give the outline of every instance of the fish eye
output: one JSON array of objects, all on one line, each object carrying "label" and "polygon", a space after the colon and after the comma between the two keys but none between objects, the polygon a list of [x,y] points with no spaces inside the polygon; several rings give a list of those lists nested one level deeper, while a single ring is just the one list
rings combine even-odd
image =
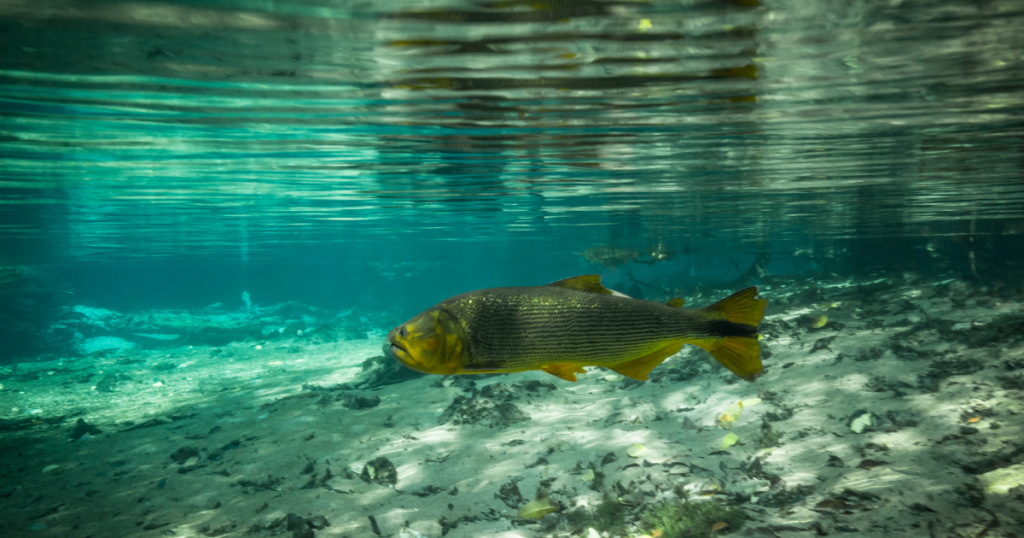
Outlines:
[{"label": "fish eye", "polygon": [[408,332],[405,326],[402,326],[399,330],[399,336],[404,338],[408,336]]}]

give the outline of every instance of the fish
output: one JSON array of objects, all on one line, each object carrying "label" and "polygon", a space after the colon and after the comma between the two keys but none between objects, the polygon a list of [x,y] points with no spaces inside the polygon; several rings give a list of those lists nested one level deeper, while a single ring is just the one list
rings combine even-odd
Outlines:
[{"label": "fish", "polygon": [[585,366],[604,367],[636,380],[647,381],[650,371],[688,343],[705,349],[721,364],[744,380],[753,381],[763,372],[757,329],[769,300],[757,298],[758,287],[749,287],[703,309],[682,309],[683,299],[672,299],[665,304],[617,295],[602,285],[598,274],[572,277],[541,286],[491,288],[464,293],[442,301],[391,330],[387,336],[390,354],[405,366],[421,373],[448,375],[518,372],[540,370],[572,382]]},{"label": "fish", "polygon": [[606,245],[600,245],[587,248],[585,251],[575,253],[583,256],[589,263],[597,263],[603,267],[611,269],[635,259],[639,257],[640,253],[631,248],[623,248]]}]

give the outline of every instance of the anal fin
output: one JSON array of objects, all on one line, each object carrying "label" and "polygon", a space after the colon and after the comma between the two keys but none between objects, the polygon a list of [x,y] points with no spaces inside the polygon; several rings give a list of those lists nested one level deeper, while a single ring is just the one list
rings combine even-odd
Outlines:
[{"label": "anal fin", "polygon": [[631,361],[614,366],[608,368],[630,378],[642,381],[647,381],[650,371],[660,364],[667,358],[679,352],[683,344],[683,342],[671,344],[664,348],[647,355]]},{"label": "anal fin", "polygon": [[586,370],[579,366],[568,364],[548,364],[539,368],[545,372],[565,380],[573,382],[577,381],[575,374],[578,373],[586,373]]}]

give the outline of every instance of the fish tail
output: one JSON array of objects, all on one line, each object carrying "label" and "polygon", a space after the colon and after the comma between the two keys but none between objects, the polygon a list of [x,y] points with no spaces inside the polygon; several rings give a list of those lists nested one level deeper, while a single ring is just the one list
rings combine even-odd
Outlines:
[{"label": "fish tail", "polygon": [[763,371],[760,355],[760,345],[758,339],[757,328],[763,318],[768,299],[756,299],[758,287],[751,287],[740,291],[704,309],[710,319],[711,332],[718,337],[696,343],[710,353],[721,364],[738,376],[748,381],[754,381]]}]

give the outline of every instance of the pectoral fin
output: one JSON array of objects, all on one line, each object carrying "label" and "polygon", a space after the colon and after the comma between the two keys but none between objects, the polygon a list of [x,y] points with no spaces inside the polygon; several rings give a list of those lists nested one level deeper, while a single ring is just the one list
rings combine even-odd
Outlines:
[{"label": "pectoral fin", "polygon": [[586,373],[586,371],[581,367],[569,364],[549,364],[539,368],[543,371],[556,376],[565,380],[573,382],[577,381],[575,374],[578,373]]},{"label": "pectoral fin", "polygon": [[642,381],[647,381],[650,372],[667,358],[679,352],[684,343],[673,343],[666,347],[655,352],[637,359],[621,364],[609,367],[611,369],[625,376]]}]

